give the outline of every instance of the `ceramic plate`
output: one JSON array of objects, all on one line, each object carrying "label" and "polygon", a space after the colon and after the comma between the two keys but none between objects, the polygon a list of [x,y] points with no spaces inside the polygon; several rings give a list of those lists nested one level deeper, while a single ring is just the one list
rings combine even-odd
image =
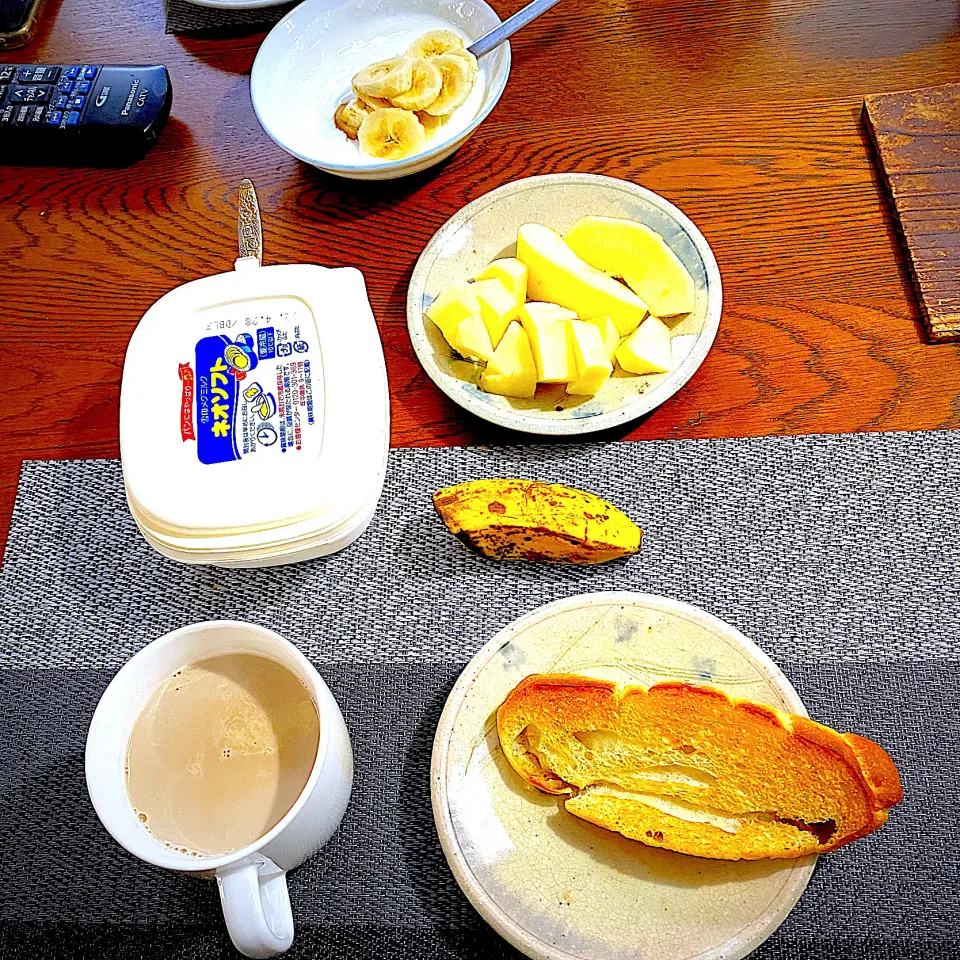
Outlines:
[{"label": "ceramic plate", "polygon": [[[722,298],[719,270],[709,245],[694,224],[673,205],[655,193],[627,181],[589,174],[562,174],[530,178],[510,183],[470,203],[451,218],[428,243],[413,272],[407,299],[408,328],[416,354],[429,376],[451,399],[483,419],[518,431],[554,435],[582,434],[617,426],[648,413],[678,391],[691,377],[708,353],[719,326]],[[672,330],[675,367],[669,374],[635,377],[618,369],[594,397],[566,396],[563,385],[540,385],[534,399],[520,400],[486,394],[477,386],[482,365],[460,359],[423,312],[451,281],[470,278],[482,267],[497,257],[514,255],[517,229],[525,223],[538,222],[564,233],[581,217],[589,214],[637,220],[662,235],[696,281],[695,310],[685,317],[667,320]]]},{"label": "ceramic plate", "polygon": [[647,847],[565,813],[561,799],[540,793],[514,773],[499,750],[494,711],[519,681],[533,672],[569,672],[646,686],[669,678],[707,683],[735,695],[806,716],[802,702],[784,675],[762,651],[733,628],[693,606],[657,597],[630,593],[596,593],[548,604],[508,626],[482,648],[454,685],[438,725],[431,768],[433,811],[442,847],[456,879],[474,906],[499,934],[531,958],[553,960],[740,960],[778,928],[808,884],[817,857],[791,861],[724,862],[702,859]]}]

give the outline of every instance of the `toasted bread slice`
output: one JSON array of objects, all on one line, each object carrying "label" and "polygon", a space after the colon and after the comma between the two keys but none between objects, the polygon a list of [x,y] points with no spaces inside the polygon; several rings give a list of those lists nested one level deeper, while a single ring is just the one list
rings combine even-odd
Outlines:
[{"label": "toasted bread slice", "polygon": [[570,813],[645,844],[718,860],[789,858],[828,852],[874,831],[887,820],[887,810],[903,798],[899,777],[891,758],[876,743],[852,734],[841,734],[803,717],[784,713],[768,706],[731,698],[714,688],[675,682],[660,683],[648,689],[571,675],[534,675],[521,682],[497,710],[499,741],[510,764],[521,776],[544,792],[567,796],[565,807]]}]

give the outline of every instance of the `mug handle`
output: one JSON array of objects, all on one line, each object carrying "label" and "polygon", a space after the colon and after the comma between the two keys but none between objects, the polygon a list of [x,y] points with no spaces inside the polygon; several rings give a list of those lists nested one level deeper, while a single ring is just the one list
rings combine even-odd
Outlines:
[{"label": "mug handle", "polygon": [[229,935],[234,945],[243,955],[258,960],[273,957],[287,950],[292,944],[294,929],[285,872],[268,859],[258,854],[218,869],[216,873],[223,912]]}]

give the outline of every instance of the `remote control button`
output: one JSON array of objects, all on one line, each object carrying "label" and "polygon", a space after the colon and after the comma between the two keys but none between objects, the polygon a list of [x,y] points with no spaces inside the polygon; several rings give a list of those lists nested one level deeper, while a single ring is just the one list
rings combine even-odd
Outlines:
[{"label": "remote control button", "polygon": [[12,122],[13,126],[26,126],[28,121],[31,109],[29,105],[23,104],[25,105],[13,105],[14,113]]},{"label": "remote control button", "polygon": [[17,67],[14,65],[0,65],[0,83],[8,83],[13,81],[16,77]]},{"label": "remote control button", "polygon": [[88,80],[93,80],[96,76],[99,69],[95,66],[85,66],[83,70],[83,79]]},{"label": "remote control button", "polygon": [[67,114],[66,123],[67,126],[75,126],[79,125],[80,115],[79,111],[74,110]]},{"label": "remote control button", "polygon": [[73,80],[62,76],[57,85],[57,91],[68,94],[72,93],[75,84]]},{"label": "remote control button", "polygon": [[45,122],[47,108],[42,105],[30,105],[29,110],[27,125],[31,127],[42,126]]},{"label": "remote control button", "polygon": [[13,103],[45,103],[49,101],[52,88],[41,86],[30,85],[32,86],[15,86],[10,93],[10,101]]},{"label": "remote control button", "polygon": [[90,81],[83,80],[77,83],[75,89],[75,93],[80,94],[89,94],[92,85]]},{"label": "remote control button", "polygon": [[8,87],[7,85],[0,85],[0,105],[2,105],[5,99],[7,93]]},{"label": "remote control button", "polygon": [[59,94],[53,102],[53,106],[57,109],[63,110],[68,107],[70,97],[66,94]]},{"label": "remote control button", "polygon": [[82,96],[75,96],[70,101],[69,105],[71,109],[78,110],[82,110],[86,102],[86,97]]},{"label": "remote control button", "polygon": [[0,127],[12,125],[13,115],[16,108],[11,104],[9,104],[4,107],[0,108]]},{"label": "remote control button", "polygon": [[46,121],[48,125],[55,126],[59,126],[63,116],[63,112],[59,110],[54,110],[48,114]]},{"label": "remote control button", "polygon": [[64,70],[63,76],[72,80],[76,79],[80,76],[81,70],[81,66],[73,65]]},{"label": "remote control button", "polygon": [[55,82],[59,76],[60,68],[55,66],[35,65],[33,66],[20,67],[17,73],[17,81],[21,83],[30,84],[51,84]]}]

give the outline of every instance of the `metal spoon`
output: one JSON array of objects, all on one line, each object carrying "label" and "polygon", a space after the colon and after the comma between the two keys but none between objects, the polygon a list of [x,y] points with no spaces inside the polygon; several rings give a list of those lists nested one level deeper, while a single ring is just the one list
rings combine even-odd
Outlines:
[{"label": "metal spoon", "polygon": [[488,33],[472,44],[467,49],[478,59],[498,46],[513,34],[559,2],[559,0],[533,0],[533,1]]}]

